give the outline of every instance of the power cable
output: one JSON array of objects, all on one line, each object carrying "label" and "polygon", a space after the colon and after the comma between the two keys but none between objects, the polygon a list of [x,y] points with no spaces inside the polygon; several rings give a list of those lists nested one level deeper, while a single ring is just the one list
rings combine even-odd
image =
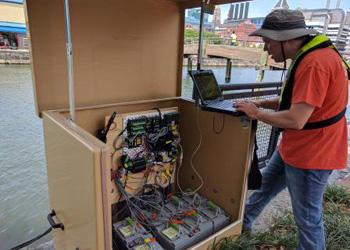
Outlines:
[{"label": "power cable", "polygon": [[23,248],[29,245],[43,237],[52,231],[52,227],[51,227],[48,229],[43,233],[28,241],[21,244],[10,249],[11,250],[18,250]]},{"label": "power cable", "polygon": [[11,250],[17,250],[22,249],[22,248],[31,244],[39,239],[43,237],[52,231],[52,229],[61,228],[59,229],[64,230],[64,225],[61,223],[56,223],[53,219],[54,216],[56,216],[56,212],[53,210],[48,214],[47,218],[49,223],[50,223],[51,227],[48,229],[43,233],[30,240],[19,245],[15,247],[10,249]]},{"label": "power cable", "polygon": [[195,156],[198,152],[202,144],[202,132],[199,123],[199,106],[197,107],[196,118],[196,123],[197,129],[199,133],[199,140],[198,145],[191,155],[190,164],[192,169],[199,179],[200,180],[200,184],[194,191],[188,192],[184,191],[181,187],[179,181],[179,174],[181,166],[182,165],[179,165],[177,173],[177,185],[181,193],[185,195],[193,195],[199,191],[201,189],[204,184],[204,180],[196,169],[193,163],[194,158]]}]

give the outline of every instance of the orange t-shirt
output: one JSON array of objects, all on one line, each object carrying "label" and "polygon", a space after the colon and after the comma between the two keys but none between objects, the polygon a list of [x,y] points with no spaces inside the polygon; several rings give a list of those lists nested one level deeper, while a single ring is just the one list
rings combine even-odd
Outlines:
[{"label": "orange t-shirt", "polygon": [[[314,122],[324,120],[334,116],[342,111],[347,104],[348,98],[348,81],[345,66],[341,59],[335,51],[329,48],[324,48],[313,51],[306,55],[299,65],[295,73],[295,79],[292,97],[292,104],[301,103],[306,103],[315,107],[315,108],[308,122]],[[336,123],[330,126],[322,128],[310,130],[301,130],[285,129],[283,132],[281,142],[279,146],[279,151],[282,158],[287,164],[304,169],[341,169],[347,166],[348,145],[347,138],[347,125],[345,117]]]}]

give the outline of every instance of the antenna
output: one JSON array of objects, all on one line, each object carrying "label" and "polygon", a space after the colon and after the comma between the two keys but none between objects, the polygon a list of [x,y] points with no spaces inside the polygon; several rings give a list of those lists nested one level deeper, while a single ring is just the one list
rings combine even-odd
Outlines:
[{"label": "antenna", "polygon": [[74,122],[75,120],[75,107],[74,88],[73,67],[73,55],[71,39],[70,22],[69,0],[64,0],[65,23],[66,41],[67,64],[68,83],[69,91],[69,102],[70,120]]},{"label": "antenna", "polygon": [[206,4],[206,0],[202,0],[201,11],[200,16],[199,33],[199,42],[198,46],[197,63],[197,70],[200,70],[201,68],[203,52],[203,43],[204,25],[204,14],[205,16],[204,5]]}]

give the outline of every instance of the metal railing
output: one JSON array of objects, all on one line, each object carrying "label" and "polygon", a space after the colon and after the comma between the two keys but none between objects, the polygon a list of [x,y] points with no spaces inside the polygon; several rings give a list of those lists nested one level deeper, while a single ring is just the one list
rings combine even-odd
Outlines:
[{"label": "metal railing", "polygon": [[[259,83],[237,84],[228,84],[220,85],[220,87],[223,92],[225,99],[258,99],[263,98],[265,99],[277,97],[280,93],[281,87],[281,82],[271,82],[269,83]],[[277,129],[267,124],[262,122],[258,122],[257,133],[256,131],[257,147],[257,152],[259,164],[259,168],[265,167],[267,162],[272,155],[277,145],[278,140],[278,136]]]},{"label": "metal railing", "polygon": [[[204,43],[207,44],[224,45],[228,45],[232,46],[232,38],[228,37],[207,37],[205,38],[204,39]],[[234,46],[243,46],[243,47],[247,46],[251,44],[257,44],[257,46],[262,48],[261,42],[249,42],[243,39],[237,39],[236,41],[236,45]],[[196,38],[185,38],[184,40],[184,44],[187,45],[198,45],[198,39]]]},{"label": "metal railing", "polygon": [[[226,61],[225,80],[226,84],[228,81],[229,83],[231,79],[232,63],[232,59],[227,57],[221,56],[215,56],[217,57],[212,56],[209,58],[214,58],[225,59]],[[189,71],[193,69],[193,61],[194,57],[197,58],[192,54],[184,54],[184,58],[187,58],[187,70]]]}]

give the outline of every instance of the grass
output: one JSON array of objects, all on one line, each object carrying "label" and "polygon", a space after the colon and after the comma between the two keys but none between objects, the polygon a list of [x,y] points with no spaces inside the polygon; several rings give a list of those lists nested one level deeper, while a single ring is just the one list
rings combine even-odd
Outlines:
[{"label": "grass", "polygon": [[333,250],[344,249],[349,249],[350,245],[350,194],[345,188],[334,185],[331,185],[327,187],[324,198],[325,202],[324,207],[324,213],[325,229],[327,237],[326,238],[326,243],[327,249]]},{"label": "grass", "polygon": [[[238,237],[226,238],[219,242],[214,247],[215,250],[269,250],[267,249],[283,250],[296,249],[297,243],[297,229],[291,211],[286,210],[282,216],[275,217],[272,224],[267,231],[252,234],[250,233],[244,233]],[[350,194],[345,188],[335,185],[329,185],[326,189],[324,197],[324,217],[326,236],[326,250],[341,250],[350,249]]]},{"label": "grass", "polygon": [[325,192],[324,199],[326,203],[329,202],[337,204],[342,204],[348,206],[350,205],[350,195],[349,191],[345,188],[341,186],[338,186],[334,184],[330,185],[328,185]]}]

